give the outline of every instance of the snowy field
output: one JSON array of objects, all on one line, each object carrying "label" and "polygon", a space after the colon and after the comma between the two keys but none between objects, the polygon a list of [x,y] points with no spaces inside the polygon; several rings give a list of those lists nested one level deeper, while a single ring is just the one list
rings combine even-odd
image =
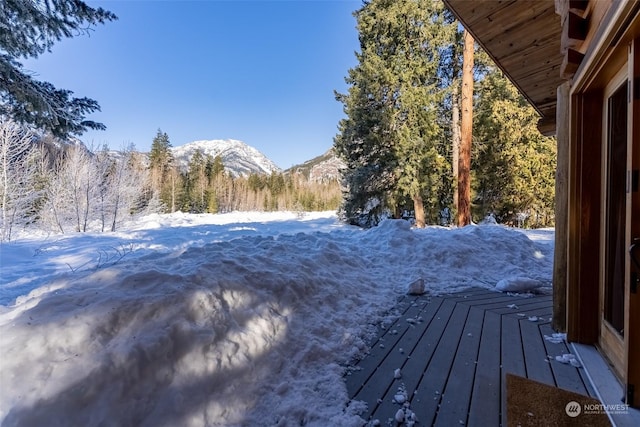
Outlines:
[{"label": "snowy field", "polygon": [[405,220],[387,220],[374,229],[364,230],[340,224],[332,212],[299,216],[293,213],[238,213],[219,215],[151,215],[118,233],[28,236],[0,246],[0,425],[5,426],[361,426],[357,402],[349,402],[342,376],[345,364],[367,352],[367,341],[375,332],[374,324],[391,319],[394,304],[412,282],[421,278],[432,295],[474,286],[493,288],[497,285],[542,284],[542,292],[550,292],[554,230],[520,231],[493,225],[470,226],[461,229],[436,227],[413,230]]}]

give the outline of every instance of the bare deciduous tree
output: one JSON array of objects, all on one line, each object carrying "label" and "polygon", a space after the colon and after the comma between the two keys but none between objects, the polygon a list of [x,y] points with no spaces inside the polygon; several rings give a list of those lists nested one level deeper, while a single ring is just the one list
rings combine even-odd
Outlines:
[{"label": "bare deciduous tree", "polygon": [[105,181],[106,185],[108,213],[110,217],[110,231],[116,231],[118,225],[123,219],[130,218],[140,209],[139,202],[145,193],[145,188],[149,183],[149,171],[145,168],[137,157],[137,153],[131,146],[119,152],[117,159],[113,162]]},{"label": "bare deciduous tree", "polygon": [[31,130],[10,120],[1,120],[0,125],[0,208],[1,212],[0,225],[0,240],[5,241],[11,240],[13,228],[17,225],[24,225],[33,219],[35,201],[39,196],[38,192],[34,185],[37,166],[34,155],[36,151],[33,143],[35,136]]}]

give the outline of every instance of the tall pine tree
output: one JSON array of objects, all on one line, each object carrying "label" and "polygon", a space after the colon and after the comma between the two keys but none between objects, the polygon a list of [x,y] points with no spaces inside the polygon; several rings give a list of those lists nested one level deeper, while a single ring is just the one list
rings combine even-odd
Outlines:
[{"label": "tall pine tree", "polygon": [[472,220],[471,215],[471,158],[472,136],[473,110],[473,97],[474,77],[473,73],[474,63],[474,40],[470,33],[465,30],[463,37],[464,43],[461,100],[460,146],[459,147],[457,185],[458,200],[457,207],[457,222],[458,226],[465,226],[471,224]]},{"label": "tall pine tree", "polygon": [[438,151],[439,141],[443,139],[442,128],[438,125],[437,114],[442,95],[438,75],[441,46],[446,43],[447,25],[442,3],[429,0],[371,0],[356,12],[361,50],[357,55],[358,65],[350,70],[346,81],[350,86],[348,94],[337,94],[337,99],[343,103],[347,118],[341,121],[334,146],[347,165],[344,174],[346,190],[342,211],[347,219],[367,225],[375,224],[384,210],[395,211],[408,201],[412,204],[418,226],[424,226],[426,221],[425,206],[430,213],[437,212],[442,183],[440,170],[447,169],[446,160]]},{"label": "tall pine tree", "polygon": [[494,70],[487,74],[479,86],[477,110],[474,120],[474,155],[473,161],[475,204],[474,209],[476,218],[481,219],[484,215],[493,214],[499,222],[529,226],[546,226],[553,225],[556,152],[555,138],[545,137],[537,130],[538,115],[499,70]]},{"label": "tall pine tree", "polygon": [[158,129],[157,133],[153,140],[150,151],[149,158],[149,165],[152,187],[154,191],[158,194],[161,201],[172,213],[177,209],[177,174],[173,165],[174,159],[171,150],[171,143],[167,134]]},{"label": "tall pine tree", "polygon": [[207,158],[202,150],[198,148],[192,156],[189,162],[185,182],[184,199],[182,209],[187,212],[198,213],[202,213],[206,211],[208,203],[208,195],[207,191],[209,183],[209,178],[207,174]]}]

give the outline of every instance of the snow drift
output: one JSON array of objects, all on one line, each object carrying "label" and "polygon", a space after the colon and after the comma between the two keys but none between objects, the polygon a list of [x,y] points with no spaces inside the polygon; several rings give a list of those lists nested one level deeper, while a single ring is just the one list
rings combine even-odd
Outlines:
[{"label": "snow drift", "polygon": [[[13,269],[26,266],[18,260],[4,266],[5,255],[30,253],[27,248],[42,248],[42,242],[26,240],[2,246],[3,272],[0,293],[11,296],[9,305],[0,308],[0,384],[0,418],[3,426],[41,425],[242,426],[334,425],[361,426],[357,402],[350,403],[342,379],[345,364],[364,354],[377,322],[393,317],[392,307],[411,281],[422,278],[429,293],[442,293],[477,286],[492,287],[505,277],[528,277],[550,285],[553,246],[547,240],[530,240],[525,234],[498,226],[472,226],[461,229],[431,228],[415,231],[404,221],[388,220],[370,231],[339,225],[333,215],[305,221],[290,217],[279,221],[254,219],[243,223],[238,214],[229,221],[221,221],[219,216],[199,216],[201,224],[167,227],[166,223],[185,221],[180,215],[149,218],[127,236],[137,249],[114,265],[68,271],[55,268],[56,257],[75,246],[81,254],[85,245],[94,244],[102,235],[82,235],[56,243],[56,248],[37,252],[37,263],[31,263],[33,276],[47,271],[48,278],[30,282],[31,292],[14,283],[21,280]],[[220,221],[214,229],[207,221]]]}]

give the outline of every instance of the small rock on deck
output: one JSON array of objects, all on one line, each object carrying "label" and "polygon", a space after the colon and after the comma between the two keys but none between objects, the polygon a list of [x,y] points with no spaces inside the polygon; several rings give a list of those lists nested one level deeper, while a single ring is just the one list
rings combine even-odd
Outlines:
[{"label": "small rock on deck", "polygon": [[[397,425],[392,420],[401,405],[393,400],[399,390],[405,392],[420,426],[451,426],[455,425],[486,426],[506,425],[506,396],[503,384],[506,373],[511,373],[564,389],[590,396],[595,395],[582,369],[556,361],[554,357],[570,353],[564,341],[554,343],[544,337],[552,337],[554,332],[550,325],[552,313],[552,297],[548,295],[519,295],[501,293],[479,288],[474,288],[463,292],[440,296],[405,297],[399,304],[398,309],[402,314],[395,323],[382,328],[368,355],[347,371],[346,382],[350,398],[367,402],[368,410],[362,415],[365,420],[378,419],[384,425]],[[394,378],[394,370],[401,369],[401,379]]]}]

